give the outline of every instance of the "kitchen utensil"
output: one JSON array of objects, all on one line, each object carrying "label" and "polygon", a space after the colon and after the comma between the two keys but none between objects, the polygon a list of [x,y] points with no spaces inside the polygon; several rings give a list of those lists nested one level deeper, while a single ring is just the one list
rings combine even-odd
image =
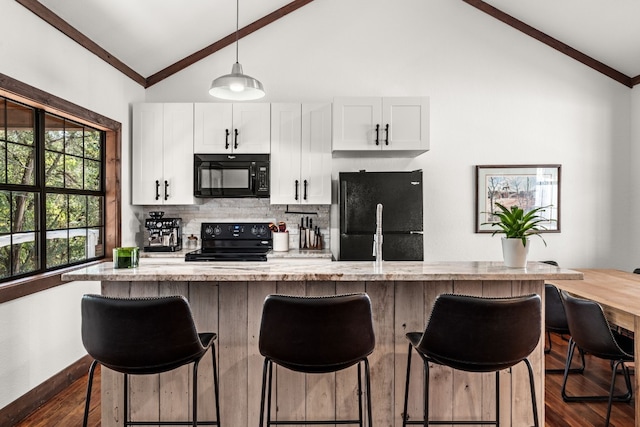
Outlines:
[{"label": "kitchen utensil", "polygon": [[282,221],[281,221],[279,222],[278,223],[278,231],[281,232],[285,232],[287,228],[286,227],[286,223]]},{"label": "kitchen utensil", "polygon": [[279,232],[279,228],[273,223],[269,223],[268,227],[271,231],[276,233]]}]

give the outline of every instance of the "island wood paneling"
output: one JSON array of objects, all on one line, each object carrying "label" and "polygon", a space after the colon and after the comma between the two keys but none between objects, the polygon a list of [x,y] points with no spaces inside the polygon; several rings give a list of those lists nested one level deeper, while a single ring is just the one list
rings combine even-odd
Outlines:
[{"label": "island wood paneling", "polygon": [[[263,360],[258,349],[262,304],[266,296],[273,293],[296,295],[327,295],[366,291],[372,302],[376,347],[370,358],[372,389],[372,416],[375,427],[401,427],[402,419],[408,343],[404,335],[410,331],[424,331],[436,296],[442,293],[455,293],[488,296],[505,296],[535,293],[542,295],[543,281],[394,281],[353,282],[300,281],[262,282],[103,282],[103,293],[110,295],[141,296],[179,294],[188,296],[199,331],[216,331],[220,381],[221,423],[238,427],[254,427],[258,424]],[[357,417],[357,386],[356,367],[333,374],[303,374],[276,367],[274,377],[275,391],[271,418],[295,420]],[[458,419],[494,419],[495,375],[491,374],[466,373],[434,365],[431,374],[431,413],[433,418],[445,420]],[[190,369],[132,380],[130,408],[136,420],[143,416],[167,419],[188,416],[191,388]],[[500,373],[501,400],[500,409],[504,425],[520,426],[532,424],[527,368],[522,364]],[[121,405],[122,376],[102,369],[102,426],[109,427],[122,425]],[[215,417],[209,354],[200,363],[199,419]],[[411,419],[422,418],[422,360],[414,353],[412,362],[411,391],[408,412]],[[539,418],[544,421],[543,353],[542,341],[530,357],[535,374]]]}]

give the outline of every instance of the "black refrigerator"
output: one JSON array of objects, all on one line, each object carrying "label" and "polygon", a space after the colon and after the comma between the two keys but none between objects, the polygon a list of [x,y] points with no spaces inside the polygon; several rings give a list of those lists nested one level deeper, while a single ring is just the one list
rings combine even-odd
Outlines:
[{"label": "black refrigerator", "polygon": [[339,174],[340,222],[340,245],[339,260],[348,261],[363,261],[374,260],[373,251],[373,239],[376,229],[376,208],[378,203],[383,204],[382,221],[383,245],[383,260],[392,261],[423,261],[423,205],[422,170],[403,172],[343,172]]}]

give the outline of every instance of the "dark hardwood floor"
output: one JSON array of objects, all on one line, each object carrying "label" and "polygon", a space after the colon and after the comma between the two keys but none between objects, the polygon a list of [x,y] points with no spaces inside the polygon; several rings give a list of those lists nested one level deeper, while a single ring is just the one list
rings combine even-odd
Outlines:
[{"label": "dark hardwood floor", "polygon": [[[545,427],[576,427],[603,426],[606,413],[606,402],[598,403],[563,403],[560,392],[563,374],[546,374]],[[15,427],[74,427],[82,425],[87,376],[77,381]],[[569,393],[607,393],[610,379],[610,367],[608,362],[587,356],[585,374],[571,374],[568,385]],[[610,427],[632,427],[634,423],[634,413],[633,402],[630,403],[614,403],[612,411]],[[553,336],[552,352],[546,356],[547,368],[563,368],[568,343],[557,336]],[[97,370],[88,426],[100,427],[100,413],[99,398],[100,376]],[[619,375],[616,389],[622,391],[623,379]]]}]

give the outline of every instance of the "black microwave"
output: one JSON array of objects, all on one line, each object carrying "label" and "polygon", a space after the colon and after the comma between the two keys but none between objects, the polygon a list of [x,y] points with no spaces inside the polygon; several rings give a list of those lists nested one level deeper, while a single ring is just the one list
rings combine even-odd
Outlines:
[{"label": "black microwave", "polygon": [[213,198],[254,197],[261,198],[270,196],[269,184],[270,180],[269,159],[269,154],[194,154],[194,197]]}]

